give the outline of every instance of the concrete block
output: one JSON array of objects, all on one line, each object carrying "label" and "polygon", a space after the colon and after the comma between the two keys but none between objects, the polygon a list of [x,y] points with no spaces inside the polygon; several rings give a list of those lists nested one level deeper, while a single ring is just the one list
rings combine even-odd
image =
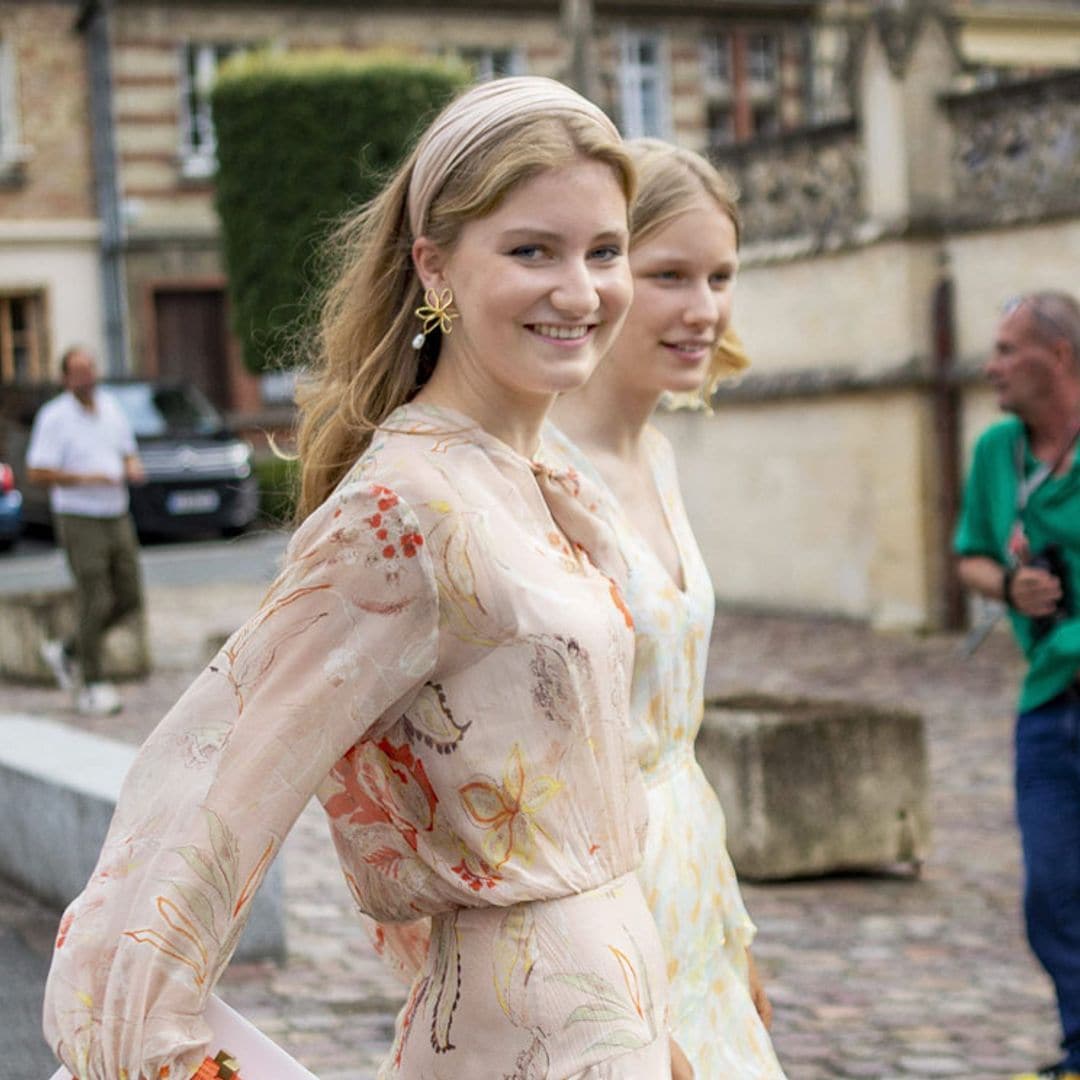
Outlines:
[{"label": "concrete block", "polygon": [[[66,637],[76,626],[75,592],[71,587],[0,593],[0,677],[29,682],[51,683],[54,677],[40,657],[40,645],[45,639]],[[145,617],[127,619],[106,636],[103,661],[106,679],[119,680],[145,677],[151,669],[151,657]]]},{"label": "concrete block", "polygon": [[698,759],[719,797],[726,815],[728,847],[737,872],[748,880],[772,880],[819,875],[836,871],[910,863],[917,869],[927,853],[930,839],[929,780],[923,718],[903,710],[885,710],[861,704],[746,696],[708,701],[696,748]]},{"label": "concrete block", "polygon": [[[50,720],[12,715],[0,716],[0,821],[0,874],[44,901],[62,909],[81,891],[93,871],[113,813],[122,782],[135,755],[136,747]],[[235,955],[238,960],[283,959],[285,951],[283,870],[280,858],[273,864],[252,903],[251,914]]]}]

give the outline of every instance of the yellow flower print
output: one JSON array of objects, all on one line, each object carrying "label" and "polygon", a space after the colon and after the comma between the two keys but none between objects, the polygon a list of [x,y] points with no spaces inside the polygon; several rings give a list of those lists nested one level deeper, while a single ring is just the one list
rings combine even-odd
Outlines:
[{"label": "yellow flower print", "polygon": [[525,864],[531,863],[535,851],[537,831],[546,837],[546,832],[533,820],[534,816],[564,785],[552,776],[528,777],[520,745],[515,743],[507,759],[501,784],[488,777],[481,777],[462,786],[459,791],[464,809],[474,824],[487,831],[482,846],[485,859],[496,871],[513,858]]}]

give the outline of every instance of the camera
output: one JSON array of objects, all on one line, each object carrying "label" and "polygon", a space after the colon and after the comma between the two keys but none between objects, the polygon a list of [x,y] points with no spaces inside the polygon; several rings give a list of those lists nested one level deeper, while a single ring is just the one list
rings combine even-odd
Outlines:
[{"label": "camera", "polygon": [[1073,614],[1072,591],[1069,569],[1062,547],[1058,544],[1049,544],[1031,557],[1028,565],[1034,568],[1043,570],[1053,575],[1060,582],[1062,593],[1052,614],[1031,619],[1032,630],[1035,641],[1042,640],[1053,628]]}]

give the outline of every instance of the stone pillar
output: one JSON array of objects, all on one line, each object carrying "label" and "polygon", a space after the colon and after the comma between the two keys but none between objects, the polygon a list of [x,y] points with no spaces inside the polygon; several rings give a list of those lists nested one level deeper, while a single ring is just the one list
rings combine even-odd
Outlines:
[{"label": "stone pillar", "polygon": [[[0,677],[29,682],[52,683],[54,677],[40,656],[41,645],[47,639],[66,637],[74,632],[77,622],[75,591],[67,587],[0,593]],[[105,678],[120,680],[142,678],[149,674],[152,664],[145,614],[139,613],[113,628],[105,638],[103,660]]]},{"label": "stone pillar", "polygon": [[959,64],[951,22],[932,2],[914,0],[902,7],[879,11],[871,19],[863,39],[858,70],[856,107],[860,117],[863,148],[863,185],[866,217],[887,227],[903,226],[914,220],[932,218],[949,205],[953,191],[950,162],[951,128],[938,100],[949,87]]}]

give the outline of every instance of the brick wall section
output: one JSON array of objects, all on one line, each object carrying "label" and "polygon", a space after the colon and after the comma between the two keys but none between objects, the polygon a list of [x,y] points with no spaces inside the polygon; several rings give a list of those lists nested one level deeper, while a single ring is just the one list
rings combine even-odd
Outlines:
[{"label": "brick wall section", "polygon": [[21,143],[29,148],[32,155],[22,168],[20,181],[0,186],[0,219],[86,219],[96,217],[93,181],[87,71],[84,40],[74,27],[76,5],[68,3],[7,4],[0,4],[0,37],[10,48],[14,58]]},{"label": "brick wall section", "polygon": [[[137,367],[153,354],[153,327],[149,314],[155,289],[167,281],[181,286],[222,275],[211,179],[185,179],[180,164],[183,47],[187,44],[245,44],[289,51],[323,48],[368,49],[389,46],[423,55],[453,54],[464,48],[518,49],[526,73],[564,77],[571,56],[556,16],[486,11],[479,2],[471,12],[380,10],[371,5],[290,8],[286,3],[257,5],[207,2],[165,3],[160,0],[117,0],[111,25],[116,141],[129,244],[125,265],[130,340]],[[701,94],[700,35],[717,21],[684,16],[657,23],[605,18],[596,24],[597,91],[600,104],[618,118],[618,39],[624,24],[665,31],[673,137],[682,144],[702,149],[705,139],[705,112]],[[237,369],[235,342],[230,363],[233,408],[245,412],[258,404],[253,381]]]},{"label": "brick wall section", "polygon": [[468,47],[517,48],[523,51],[526,71],[556,76],[564,68],[566,51],[554,19],[493,14],[442,15],[426,12],[413,16],[336,8],[296,11],[217,6],[153,6],[121,3],[115,11],[113,50],[116,132],[122,195],[129,203],[132,230],[213,231],[212,184],[183,178],[178,155],[181,138],[181,51],[185,43],[240,43],[284,49],[396,47],[428,55]]},{"label": "brick wall section", "polygon": [[[120,1],[113,25],[114,90],[122,193],[129,201],[131,230],[215,232],[211,183],[183,178],[178,157],[181,135],[181,49],[185,43],[240,43],[284,49],[393,47],[432,55],[479,47],[520,49],[526,72],[558,77],[565,72],[570,55],[556,16],[516,16],[502,12],[407,13],[337,7],[298,10],[286,6],[170,5]],[[705,110],[701,94],[700,39],[708,28],[730,26],[730,20],[687,17],[646,24],[667,33],[671,114],[675,141],[701,149],[705,139]],[[628,22],[608,17],[597,23],[598,90],[601,104],[617,115],[617,34]],[[798,30],[791,30],[782,53],[786,123],[794,123],[800,107]]]}]

